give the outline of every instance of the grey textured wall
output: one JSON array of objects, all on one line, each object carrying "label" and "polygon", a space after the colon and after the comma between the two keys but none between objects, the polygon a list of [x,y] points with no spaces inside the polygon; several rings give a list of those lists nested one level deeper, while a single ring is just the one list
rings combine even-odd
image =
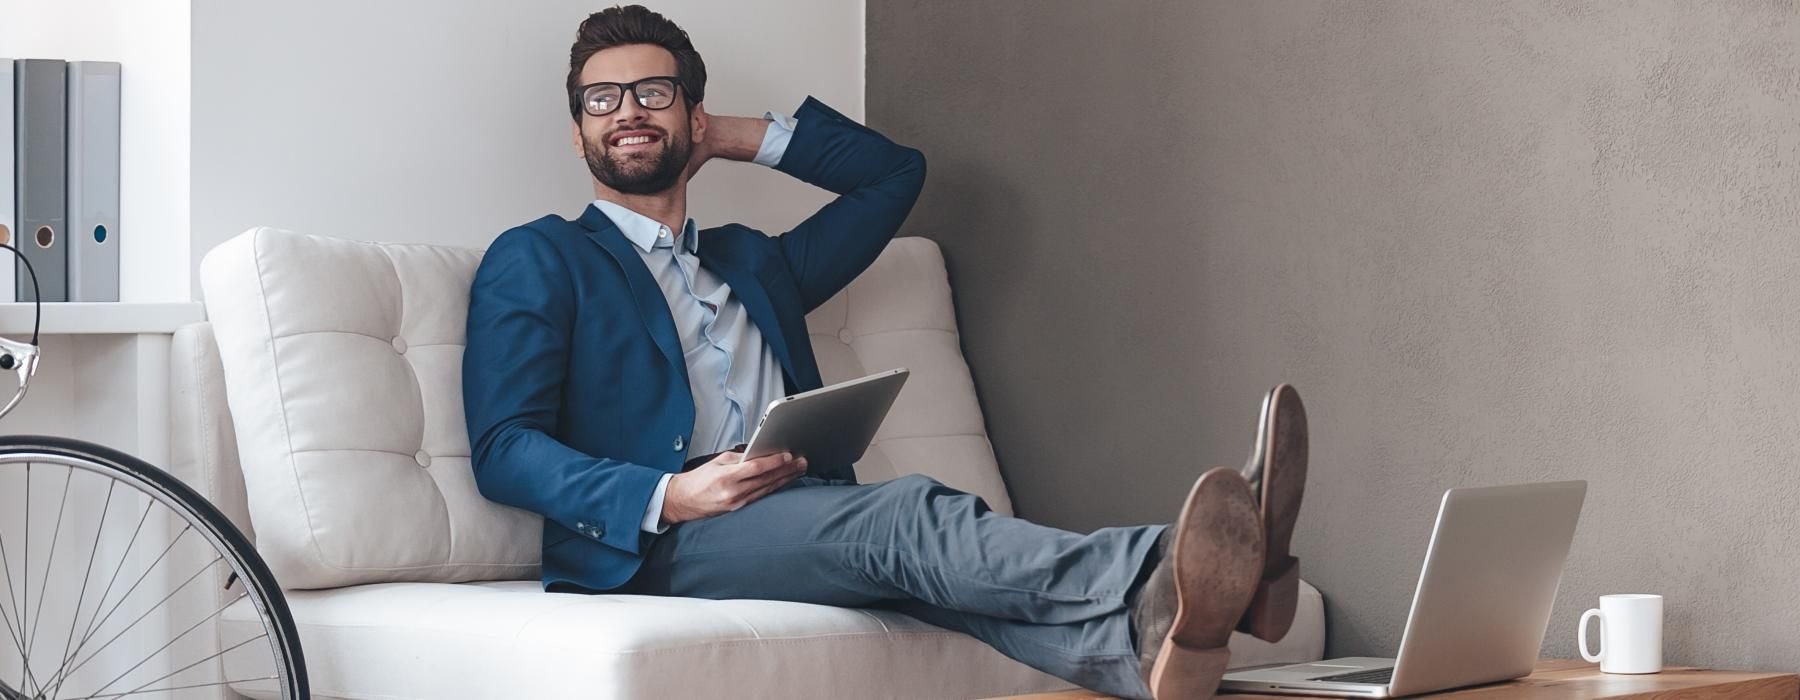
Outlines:
[{"label": "grey textured wall", "polygon": [[1242,462],[1260,390],[1281,379],[1299,386],[1312,413],[1314,469],[1298,542],[1306,573],[1327,595],[1334,653],[1393,652],[1443,488],[1546,479],[1588,479],[1589,495],[1545,652],[1573,656],[1574,619],[1603,592],[1657,592],[1667,596],[1666,651],[1670,662],[1800,669],[1800,469],[1800,23],[1794,2],[980,2],[868,2],[868,104],[871,124],[929,154],[932,175],[907,231],[939,240],[948,256],[966,346],[1005,474],[1023,515],[1072,528],[1170,519],[1187,484],[1204,466]]}]

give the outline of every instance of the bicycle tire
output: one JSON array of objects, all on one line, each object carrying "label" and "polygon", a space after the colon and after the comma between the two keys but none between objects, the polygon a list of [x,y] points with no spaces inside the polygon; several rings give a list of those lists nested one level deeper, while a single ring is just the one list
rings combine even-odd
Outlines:
[{"label": "bicycle tire", "polygon": [[132,455],[102,445],[65,437],[30,435],[0,436],[0,462],[17,461],[20,456],[40,455],[72,461],[86,461],[88,465],[67,465],[101,473],[127,483],[174,511],[212,544],[231,568],[264,621],[281,678],[278,684],[284,700],[311,700],[299,633],[279,584],[248,538],[212,503],[174,476]]}]

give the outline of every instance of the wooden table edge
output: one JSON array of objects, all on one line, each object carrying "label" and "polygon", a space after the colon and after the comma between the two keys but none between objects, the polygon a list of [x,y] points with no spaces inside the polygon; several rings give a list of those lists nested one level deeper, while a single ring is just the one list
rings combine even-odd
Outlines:
[{"label": "wooden table edge", "polygon": [[[1638,675],[1604,674],[1593,664],[1571,659],[1546,659],[1539,662],[1531,675],[1520,679],[1412,697],[1483,696],[1488,700],[1507,698],[1553,699],[1595,697],[1655,700],[1717,697],[1795,700],[1800,699],[1800,677],[1791,672],[1765,672],[1703,667],[1667,667],[1661,673]],[[1071,690],[993,698],[989,700],[1114,700],[1109,696],[1075,688]],[[1612,681],[1622,685],[1647,682],[1654,687],[1604,695],[1585,694],[1570,686],[1583,681]],[[1292,700],[1295,696],[1235,694],[1219,695],[1232,700]]]}]

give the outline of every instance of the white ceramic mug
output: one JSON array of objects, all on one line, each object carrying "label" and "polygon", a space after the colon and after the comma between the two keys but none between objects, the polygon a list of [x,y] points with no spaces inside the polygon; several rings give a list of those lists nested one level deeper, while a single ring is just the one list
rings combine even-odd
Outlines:
[{"label": "white ceramic mug", "polygon": [[[1579,650],[1586,661],[1599,663],[1602,672],[1619,674],[1647,674],[1660,672],[1662,668],[1662,639],[1663,599],[1660,595],[1640,594],[1601,595],[1599,608],[1586,611],[1579,622],[1578,642]],[[1590,616],[1600,618],[1600,653],[1591,655],[1588,650],[1587,629]]]}]

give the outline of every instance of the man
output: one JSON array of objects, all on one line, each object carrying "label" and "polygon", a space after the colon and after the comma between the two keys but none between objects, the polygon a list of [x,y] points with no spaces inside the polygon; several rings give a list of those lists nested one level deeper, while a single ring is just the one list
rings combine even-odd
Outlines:
[{"label": "man", "polygon": [[[974,636],[1020,661],[1089,688],[1128,697],[1187,698],[1211,695],[1228,658],[1226,638],[1240,628],[1271,640],[1284,635],[1293,615],[1298,567],[1286,550],[1306,477],[1305,417],[1297,394],[1283,386],[1265,398],[1257,442],[1246,472],[1218,467],[1200,476],[1175,524],[1070,533],[991,513],[981,500],[921,476],[857,486],[849,464],[811,464],[787,454],[747,460],[736,450],[769,400],[822,386],[803,316],[835,295],[875,259],[907,216],[926,177],[924,158],[808,97],[794,116],[721,117],[704,111],[705,67],[684,31],[658,14],[633,5],[594,13],[579,28],[567,79],[575,148],[592,172],[596,199],[574,222],[551,215],[505,232],[489,247],[472,288],[464,369],[465,402],[477,481],[486,498],[544,515],[543,574],[546,590],[785,600],[845,606],[886,606]],[[779,238],[736,224],[700,230],[686,214],[687,181],[711,158],[760,162],[840,196]]]}]

